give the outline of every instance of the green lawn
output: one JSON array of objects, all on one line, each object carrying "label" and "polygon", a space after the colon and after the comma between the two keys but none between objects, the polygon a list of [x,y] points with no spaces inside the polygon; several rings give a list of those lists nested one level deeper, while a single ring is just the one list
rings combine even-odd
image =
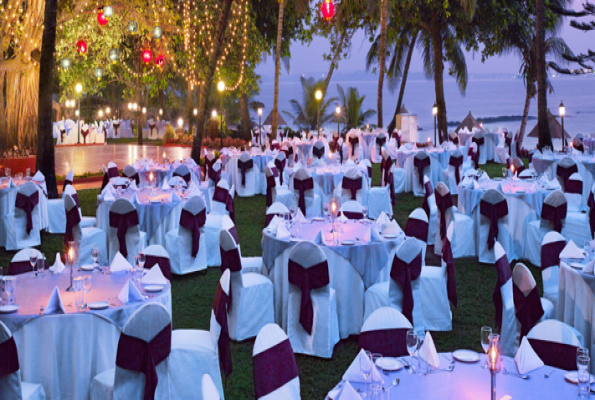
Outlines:
[{"label": "green lawn", "polygon": [[[494,312],[492,300],[492,293],[496,280],[496,273],[492,266],[478,263],[477,259],[456,259],[455,263],[459,305],[457,309],[453,309],[453,330],[449,332],[438,332],[433,334],[438,351],[452,351],[456,349],[465,348],[481,351],[479,340],[481,325],[494,325]],[[173,309],[173,329],[209,329],[211,303],[220,274],[217,268],[203,272],[181,277],[174,277],[172,283]],[[331,388],[337,383],[357,353],[357,337],[351,337],[339,342],[336,346],[331,360],[296,355],[301,381],[302,399],[322,399]],[[259,196],[252,198],[235,198],[237,226],[242,245],[242,253],[246,256],[261,256],[260,242],[265,212],[265,196]],[[224,388],[227,399],[244,399],[253,397],[251,354],[254,340],[232,344],[233,372]],[[410,212],[421,205],[423,199],[407,194],[398,196],[394,211],[396,220],[403,228]],[[62,250],[63,236],[43,235],[41,249],[52,263],[57,252]],[[81,190],[79,196],[84,215],[94,215],[98,190]],[[483,168],[492,176],[500,176],[501,165],[489,164]],[[0,265],[7,266],[13,254],[0,250]],[[439,264],[430,247],[426,261],[434,265]],[[380,177],[379,168],[376,164],[374,171],[374,183],[378,184]],[[536,268],[531,268],[540,288],[541,276]]]}]

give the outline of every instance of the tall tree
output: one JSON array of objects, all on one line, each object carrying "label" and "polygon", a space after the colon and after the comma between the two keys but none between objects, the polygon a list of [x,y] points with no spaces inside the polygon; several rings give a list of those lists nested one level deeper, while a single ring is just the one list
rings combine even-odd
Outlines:
[{"label": "tall tree", "polygon": [[547,102],[547,75],[545,53],[546,7],[545,0],[536,0],[536,23],[535,27],[536,31],[535,38],[536,66],[537,93],[538,107],[538,148],[541,149],[546,146],[553,147],[549,125],[549,120]]},{"label": "tall tree", "polygon": [[345,125],[344,129],[347,130],[354,128],[359,128],[365,124],[367,119],[373,117],[377,111],[370,109],[363,111],[363,103],[366,95],[360,96],[358,89],[355,87],[349,87],[346,94],[341,85],[337,85],[337,90],[339,94],[339,100],[344,106],[344,118],[343,118]]},{"label": "tall tree", "polygon": [[386,65],[387,29],[388,0],[381,0],[380,5],[380,34],[379,57],[379,72],[378,83],[377,106],[378,127],[383,128],[383,98],[384,78]]}]

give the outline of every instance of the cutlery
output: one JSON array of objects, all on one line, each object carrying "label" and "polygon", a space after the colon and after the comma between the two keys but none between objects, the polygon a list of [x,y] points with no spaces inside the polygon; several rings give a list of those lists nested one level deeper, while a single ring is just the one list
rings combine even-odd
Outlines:
[{"label": "cutlery", "polygon": [[454,359],[450,359],[444,354],[442,354],[443,357],[448,361],[449,361],[450,364],[454,364],[455,363]]},{"label": "cutlery", "polygon": [[555,374],[555,370],[553,369],[548,373],[544,373],[544,377],[547,378],[549,378],[554,372]]},{"label": "cutlery", "polygon": [[446,372],[450,372],[454,369],[454,365],[451,365],[444,369],[442,369],[438,368],[434,370],[433,369],[430,373]]},{"label": "cutlery", "polygon": [[503,369],[503,374],[515,377],[525,380],[526,380],[530,378],[530,376],[526,374],[520,374],[512,372],[510,372],[504,368]]},{"label": "cutlery", "polygon": [[410,369],[411,366],[404,357],[402,358],[401,359],[402,363],[403,361],[404,367],[406,370]]},{"label": "cutlery", "polygon": [[44,307],[42,304],[40,307],[40,315],[42,315],[44,311]]}]

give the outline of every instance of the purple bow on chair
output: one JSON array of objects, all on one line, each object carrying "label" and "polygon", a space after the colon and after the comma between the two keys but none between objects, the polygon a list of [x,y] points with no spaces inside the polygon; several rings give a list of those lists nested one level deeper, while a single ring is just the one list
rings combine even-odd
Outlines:
[{"label": "purple bow on chair", "polygon": [[113,124],[114,132],[114,136],[117,136],[118,135],[118,131],[120,124],[115,122]]},{"label": "purple bow on chair", "polygon": [[66,179],[64,180],[63,189],[63,193],[67,185],[73,185],[73,182],[70,180]]},{"label": "purple bow on chair", "polygon": [[313,152],[313,156],[319,159],[320,159],[324,156],[325,152],[325,151],[324,147],[316,148],[318,147],[313,147],[312,152]]},{"label": "purple bow on chair", "polygon": [[512,275],[507,257],[504,255],[494,263],[498,274],[497,283],[493,293],[493,300],[495,309],[495,313],[496,323],[498,330],[500,330],[502,322],[503,303],[502,299],[501,288],[508,280],[512,278]]},{"label": "purple bow on chair", "polygon": [[582,196],[583,188],[583,182],[580,180],[568,179],[568,180],[565,184],[565,192],[571,194],[581,194]]},{"label": "purple bow on chair", "polygon": [[559,165],[557,167],[557,176],[561,178],[563,185],[563,189],[566,190],[566,185],[571,175],[578,172],[578,169],[576,164],[574,164],[567,167]]},{"label": "purple bow on chair", "polygon": [[40,192],[36,191],[29,196],[27,196],[21,193],[17,193],[15,203],[15,207],[21,209],[25,212],[27,221],[26,226],[26,231],[28,236],[33,228],[32,212],[34,208],[38,205],[39,201],[39,193]]},{"label": "purple bow on chair", "polygon": [[363,182],[361,177],[357,178],[351,178],[344,176],[342,180],[342,188],[346,190],[349,190],[351,194],[351,200],[356,200],[356,197],[357,191],[362,189]]},{"label": "purple bow on chair", "polygon": [[437,190],[435,193],[435,197],[438,211],[440,212],[440,236],[441,240],[444,240],[446,236],[446,232],[447,228],[446,223],[446,214],[447,210],[453,207],[453,201],[450,192],[447,192],[443,197]]},{"label": "purple bow on chair", "polygon": [[354,157],[355,157],[355,149],[359,144],[359,139],[357,136],[353,136],[349,138],[348,141],[351,145],[351,156]]},{"label": "purple bow on chair", "polygon": [[447,272],[447,291],[448,297],[455,307],[457,306],[457,299],[456,278],[454,260],[451,243],[447,236],[445,237],[443,242],[442,255],[442,259],[446,266]]},{"label": "purple bow on chair", "polygon": [[376,140],[375,140],[378,150],[379,154],[384,144],[385,146],[386,141],[386,137],[376,137]]},{"label": "purple bow on chair", "polygon": [[561,222],[566,218],[567,210],[567,203],[565,202],[556,207],[546,203],[544,203],[542,207],[541,218],[548,221],[553,224],[555,232],[561,233],[563,223]]},{"label": "purple bow on chair", "polygon": [[108,179],[115,178],[113,177],[118,177],[119,175],[117,167],[112,167],[108,168]]},{"label": "purple bow on chair", "polygon": [[127,250],[126,240],[125,239],[127,230],[130,228],[139,224],[139,219],[138,215],[137,210],[133,210],[125,214],[120,214],[112,212],[109,213],[109,221],[110,227],[117,229],[117,236],[119,244],[119,250],[121,254],[125,257],[128,255]]},{"label": "purple bow on chair", "polygon": [[125,176],[128,178],[135,181],[136,185],[139,185],[140,183],[140,178],[138,172],[130,176]]},{"label": "purple bow on chair", "polygon": [[[242,266],[240,253],[237,247],[236,248],[226,251],[222,248],[220,248],[220,253],[221,261],[220,270],[222,274],[225,270],[229,269],[231,273],[239,272],[242,270]],[[228,307],[231,311],[232,303],[232,285],[230,285],[229,292],[229,305]]]},{"label": "purple bow on chair", "polygon": [[592,191],[590,194],[588,198],[589,216],[589,222],[591,234],[592,239],[595,234],[595,197]]},{"label": "purple bow on chair", "polygon": [[64,242],[65,248],[68,248],[68,243],[75,240],[73,230],[75,226],[81,222],[81,218],[80,213],[78,207],[75,206],[70,210],[66,212],[66,225],[64,238]]},{"label": "purple bow on chair", "polygon": [[458,157],[452,156],[451,156],[449,160],[449,165],[453,167],[455,171],[455,177],[457,186],[460,182],[460,168],[463,163],[463,157],[462,155]]},{"label": "purple bow on chair", "polygon": [[122,332],[119,339],[116,360],[116,365],[123,369],[143,373],[145,376],[144,400],[152,400],[155,396],[155,392],[158,382],[158,375],[156,370],[156,366],[166,359],[169,355],[171,351],[171,322],[149,342],[127,335]]},{"label": "purple bow on chair", "polygon": [[253,168],[254,164],[252,159],[250,159],[245,161],[239,160],[238,161],[238,168],[240,169],[241,175],[242,176],[241,183],[242,187],[245,187],[246,183],[246,175],[247,171]]},{"label": "purple bow on chair", "polygon": [[275,176],[268,176],[267,179],[266,200],[266,207],[270,207],[271,206],[273,202],[272,197],[272,189],[276,187],[276,183]]},{"label": "purple bow on chair", "polygon": [[215,171],[213,167],[210,167],[208,170],[208,177],[213,181],[215,185],[220,181],[221,177],[221,170],[217,171]]},{"label": "purple bow on chair", "polygon": [[578,347],[573,345],[533,338],[528,339],[529,343],[535,352],[545,365],[565,370],[571,370],[576,369],[576,356]]},{"label": "purple bow on chair", "polygon": [[482,137],[478,138],[474,136],[472,139],[472,143],[476,143],[477,145],[477,151],[476,155],[477,159],[479,159],[480,151],[480,147],[485,144],[485,138]]},{"label": "purple bow on chair", "polygon": [[563,240],[553,242],[542,245],[541,250],[541,262],[540,266],[541,270],[554,266],[558,266],[560,262],[560,254],[565,247],[567,243]]},{"label": "purple bow on chair", "polygon": [[387,182],[389,182],[389,181],[388,177],[391,172],[392,164],[393,166],[393,161],[391,157],[389,156],[385,161],[384,157],[381,162],[381,169],[383,172],[384,179],[383,186],[386,186]]},{"label": "purple bow on chair", "polygon": [[430,208],[428,200],[432,193],[433,193],[433,189],[432,185],[430,181],[429,181],[424,184],[425,193],[424,198],[424,199],[422,203],[422,209],[427,213],[425,214],[429,217],[427,218],[430,219]]},{"label": "purple bow on chair", "polygon": [[235,224],[235,217],[234,204],[233,199],[229,193],[229,191],[218,186],[215,189],[213,197],[213,201],[216,201],[225,204],[230,217]]},{"label": "purple bow on chair", "polygon": [[84,144],[86,144],[86,138],[89,133],[89,129],[81,129],[81,133],[83,137],[84,141]]},{"label": "purple bow on chair", "polygon": [[414,166],[417,170],[418,174],[418,179],[419,185],[423,187],[424,183],[423,182],[424,172],[423,172],[426,167],[430,166],[431,162],[431,161],[429,157],[423,158],[416,158],[418,157],[414,158]]},{"label": "purple bow on chair", "polygon": [[456,145],[460,144],[459,143],[459,139],[457,135],[455,135],[455,137],[450,138],[452,143]]},{"label": "purple bow on chair", "polygon": [[342,211],[342,214],[347,218],[351,220],[362,220],[364,217],[363,213],[359,212],[347,211]]},{"label": "purple bow on chair", "polygon": [[498,225],[498,221],[508,215],[508,208],[506,200],[503,200],[499,202],[494,204],[481,200],[480,203],[480,214],[485,217],[490,221],[490,225],[488,237],[487,241],[489,250],[492,249],[498,237],[499,230]]},{"label": "purple bow on chair", "polygon": [[508,148],[508,153],[511,158],[511,156],[512,138],[507,136],[505,138],[505,144]]},{"label": "purple bow on chair", "polygon": [[258,354],[253,357],[253,370],[255,394],[256,399],[261,398],[277,390],[289,382],[298,377],[298,371],[294,356],[292,347],[289,339],[285,339],[274,346]]},{"label": "purple bow on chair", "polygon": [[64,129],[60,129],[61,141],[62,145],[64,142],[64,137],[66,133],[66,130]]},{"label": "purple bow on chair", "polygon": [[395,195],[394,180],[392,171],[389,171],[388,177],[389,181],[389,188],[391,200],[391,203],[394,207],[395,203]]},{"label": "purple bow on chair", "polygon": [[0,379],[10,374],[17,372],[20,368],[18,357],[18,353],[14,337],[11,336],[9,339],[1,343],[0,344],[0,360],[3,360],[0,363]]},{"label": "purple bow on chair", "polygon": [[314,315],[311,294],[312,289],[319,289],[331,283],[329,279],[328,264],[326,260],[309,268],[305,268],[293,260],[289,260],[288,267],[288,279],[290,283],[300,288],[301,294],[300,315],[299,319],[300,323],[306,332],[311,336]]},{"label": "purple bow on chair", "polygon": [[424,221],[414,218],[409,218],[406,224],[404,232],[406,236],[413,237],[427,244],[428,232],[428,223]]},{"label": "purple bow on chair", "polygon": [[305,192],[314,188],[314,183],[312,177],[302,180],[294,179],[294,189],[299,191],[299,196],[298,205],[303,214],[306,215],[306,211]]},{"label": "purple bow on chair", "polygon": [[180,220],[180,226],[186,229],[192,233],[192,257],[195,258],[199,251],[200,233],[200,229],[205,225],[206,219],[206,210],[204,209],[194,216],[190,211],[183,209],[181,213]]},{"label": "purple bow on chair", "polygon": [[358,341],[358,350],[363,349],[373,353],[379,353],[387,357],[399,357],[407,355],[406,339],[408,328],[395,328],[391,329],[384,329],[365,331],[361,332]]},{"label": "purple bow on chair", "polygon": [[283,160],[275,159],[274,163],[276,168],[277,169],[279,174],[280,184],[283,185],[283,174],[286,163],[286,160]]},{"label": "purple bow on chair", "polygon": [[189,171],[187,174],[181,175],[180,173],[174,172],[172,176],[175,177],[180,177],[187,183],[185,184],[189,184],[191,180],[191,174]]},{"label": "purple bow on chair", "polygon": [[209,176],[209,172],[212,167],[217,160],[214,158],[211,160],[205,157],[204,162],[205,172],[205,176]]},{"label": "purple bow on chair", "polygon": [[396,140],[397,144],[397,148],[401,146],[401,139],[400,135],[396,132],[393,132],[392,137],[393,138]]},{"label": "purple bow on chair", "polygon": [[513,297],[516,317],[521,325],[521,338],[527,335],[529,332],[541,318],[544,314],[544,312],[539,294],[538,288],[534,287],[526,297],[513,281]]},{"label": "purple bow on chair", "polygon": [[418,279],[421,273],[422,265],[422,256],[420,252],[410,263],[407,263],[396,256],[394,257],[390,274],[391,279],[400,284],[403,296],[402,313],[413,324],[412,312],[414,307],[414,303],[412,287],[412,281]]},{"label": "purple bow on chair", "polygon": [[156,265],[158,265],[164,276],[169,280],[171,280],[171,266],[169,257],[164,257],[152,255],[145,255],[145,261],[144,268],[149,269]]},{"label": "purple bow on chair", "polygon": [[228,323],[228,309],[231,304],[231,299],[225,292],[219,283],[217,287],[212,307],[213,313],[217,322],[221,328],[219,338],[217,345],[218,349],[220,367],[223,371],[226,377],[230,375],[233,369],[231,356],[230,341]]}]

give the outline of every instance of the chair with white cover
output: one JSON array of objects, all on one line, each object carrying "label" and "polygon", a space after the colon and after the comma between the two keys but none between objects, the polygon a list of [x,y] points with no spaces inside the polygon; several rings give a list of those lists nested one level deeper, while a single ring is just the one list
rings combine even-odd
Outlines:
[{"label": "chair with white cover", "polygon": [[[383,211],[387,215],[392,218],[393,213],[394,193],[391,193],[391,185],[381,187],[370,187],[368,190],[368,198],[367,202],[368,208],[368,217],[371,219],[377,219]],[[392,173],[391,178],[392,180]]]},{"label": "chair with white cover", "polygon": [[282,329],[277,324],[268,324],[259,332],[254,343],[253,352],[253,371],[255,394],[255,399],[274,400],[300,400],[300,384],[297,366],[292,346],[288,337]]},{"label": "chair with white cover", "polygon": [[373,150],[369,153],[371,153],[371,161],[375,163],[380,163],[382,159],[382,149],[385,147],[388,140],[387,135],[383,132],[382,131],[376,136]]},{"label": "chair with white cover", "polygon": [[580,212],[582,204],[583,180],[580,174],[577,172],[571,175],[566,182],[564,186],[565,189],[564,193],[568,204],[567,209],[568,212]]},{"label": "chair with white cover", "polygon": [[251,197],[255,195],[256,191],[256,173],[257,171],[254,167],[254,161],[248,152],[244,151],[240,155],[237,161],[237,166],[235,182],[237,182],[237,186],[236,188],[238,196],[243,197]]},{"label": "chair with white cover", "polygon": [[226,180],[222,179],[216,185],[213,192],[211,204],[211,213],[208,215],[226,215],[230,217],[235,222],[235,210],[233,198],[233,191]]},{"label": "chair with white cover", "polygon": [[546,365],[557,368],[571,371],[576,369],[576,359],[577,349],[584,346],[584,337],[578,330],[564,323],[554,319],[550,319],[539,323],[532,328],[527,335],[527,340],[537,355]]},{"label": "chair with white cover", "polygon": [[543,284],[543,293],[544,297],[552,302],[555,309],[557,305],[559,285],[560,258],[560,254],[566,245],[566,240],[559,232],[551,231],[546,234],[542,242],[541,249],[541,266],[540,264]]},{"label": "chair with white cover", "polygon": [[424,331],[423,303],[421,297],[420,279],[423,261],[422,248],[419,241],[408,238],[400,245],[392,262],[389,281],[375,284],[365,291],[365,306],[364,319],[368,318],[375,310],[387,306],[393,307],[400,311],[412,324],[415,330],[420,333]]},{"label": "chair with white cover", "polygon": [[407,177],[405,169],[396,165],[396,164],[386,148],[383,148],[381,152],[382,154],[381,170],[382,174],[382,186],[392,186],[391,190],[393,194],[406,192],[407,182]]},{"label": "chair with white cover", "polygon": [[431,164],[431,159],[427,152],[423,151],[420,151],[415,154],[413,161],[413,192],[415,196],[419,197],[423,197],[425,194],[424,180],[424,176],[432,177]]},{"label": "chair with white cover", "polygon": [[4,215],[4,227],[6,227],[6,250],[16,250],[41,245],[40,232],[40,223],[41,219],[40,208],[40,192],[36,184],[28,181],[19,187],[16,196],[13,212]]},{"label": "chair with white cover", "polygon": [[[67,185],[64,190],[62,198],[63,197],[64,199],[66,195],[70,195],[76,203],[78,208],[81,215],[81,228],[95,227],[97,225],[97,221],[96,217],[82,216],[81,208],[80,203],[77,192],[72,185]],[[64,220],[62,220],[62,224],[64,224]]]},{"label": "chair with white cover", "polygon": [[216,250],[220,248],[220,234],[221,230],[228,230],[235,239],[239,249],[242,265],[242,272],[248,272],[261,273],[262,269],[262,257],[241,257],[241,246],[235,225],[231,219],[226,215],[223,216],[208,214],[204,228],[206,248],[210,251],[207,251],[207,266],[212,267],[221,266],[221,262],[220,251]]},{"label": "chair with white cover", "polygon": [[[38,250],[34,249],[22,249],[15,254],[11,260],[8,269],[5,273],[7,275],[16,275],[33,271],[33,267],[31,266],[30,261],[31,252],[35,252],[38,259],[42,259],[43,257],[42,253]],[[45,268],[49,267],[46,259],[46,264]]]},{"label": "chair with white cover", "polygon": [[94,227],[82,227],[80,213],[75,200],[70,194],[66,194],[64,199],[65,213],[65,235],[64,233],[65,248],[67,248],[69,240],[76,242],[76,256],[75,265],[82,265],[93,264],[92,254],[92,247],[97,246],[100,253],[98,261],[100,265],[107,265],[108,257],[106,233],[102,229]]},{"label": "chair with white cover", "polygon": [[62,190],[62,198],[58,199],[47,199],[48,223],[48,232],[55,234],[64,234],[64,222],[65,218],[64,211],[64,205],[63,198],[65,194],[66,187],[69,185],[73,185],[73,171],[69,171],[65,178]]},{"label": "chair with white cover", "polygon": [[421,208],[415,208],[410,214],[407,221],[404,231],[405,235],[415,239],[419,241],[422,248],[422,262],[425,262],[425,257],[427,246],[427,241],[429,228],[429,224],[427,215],[425,211]]},{"label": "chair with white cover", "polygon": [[363,206],[356,201],[351,200],[346,202],[341,205],[341,211],[342,215],[351,220],[361,220],[364,218],[363,211]]},{"label": "chair with white cover", "polygon": [[208,250],[206,242],[205,228],[206,218],[206,206],[204,200],[200,197],[196,196],[191,198],[183,205],[178,228],[167,232],[165,239],[166,248],[170,258],[172,274],[182,275],[207,269],[207,258]]},{"label": "chair with white cover", "polygon": [[11,332],[1,320],[0,323],[0,356],[0,370],[2,373],[0,376],[0,398],[10,400],[45,400],[46,396],[43,387],[39,384],[24,382],[21,381],[21,374],[18,357],[18,352],[16,344]]},{"label": "chair with white cover", "polygon": [[372,180],[373,170],[371,161],[368,159],[364,159],[359,161],[358,166],[363,173],[364,173],[368,183],[368,188],[372,188]]},{"label": "chair with white cover", "polygon": [[171,350],[172,338],[171,317],[165,306],[153,302],[140,306],[129,318],[123,328],[118,344],[115,369],[105,371],[95,376],[91,382],[90,395],[90,400],[111,399],[136,399],[141,400],[146,398],[167,399],[172,398],[170,377],[176,375],[187,375],[176,369],[176,374],[170,374],[170,365],[169,358]]},{"label": "chair with white cover", "polygon": [[461,150],[457,148],[450,154],[449,163],[448,167],[443,171],[444,179],[448,187],[450,192],[454,194],[458,194],[458,184],[461,182],[463,173],[463,166],[464,158]]},{"label": "chair with white cover", "polygon": [[172,279],[171,274],[171,262],[170,257],[166,249],[162,246],[157,244],[153,244],[146,247],[142,252],[145,256],[145,260],[144,269],[150,269],[157,265],[158,265],[162,273],[166,279],[170,280]]},{"label": "chair with white cover", "polygon": [[427,243],[430,245],[434,245],[436,235],[438,227],[438,211],[437,207],[435,194],[434,189],[430,180],[427,176],[424,176],[424,188],[425,192],[424,199],[422,204],[422,208],[426,213],[428,217],[428,234]]},{"label": "chair with white cover", "polygon": [[290,207],[295,204],[293,193],[288,188],[286,185],[281,185],[280,180],[281,176],[276,166],[272,162],[266,165],[265,170],[266,182],[267,186],[266,193],[266,205],[267,207],[276,202],[280,202],[284,204],[288,207]]},{"label": "chair with white cover", "polygon": [[258,273],[242,273],[242,262],[238,245],[230,232],[222,229],[220,236],[221,268],[222,272],[229,270],[231,274],[230,299],[231,303],[228,312],[229,334],[231,339],[241,341],[256,336],[262,327],[269,323],[274,323],[273,285],[271,281],[266,277]]},{"label": "chair with white cover", "polygon": [[563,232],[564,236],[576,243],[583,243],[592,239],[589,223],[589,216],[581,212],[583,208],[583,177],[578,173],[573,173],[568,179],[565,185],[565,195],[567,202],[567,212]]},{"label": "chair with white cover", "polygon": [[202,381],[202,399],[207,400],[220,400],[221,398],[218,390],[211,376],[207,373],[208,374],[203,374],[201,381]]},{"label": "chair with white cover", "polygon": [[351,159],[350,156],[350,147],[349,142],[345,141],[340,143],[340,157],[341,163],[343,163]]},{"label": "chair with white cover", "polygon": [[282,219],[284,219],[285,215],[289,214],[290,212],[287,206],[284,204],[280,202],[275,202],[267,209],[266,214],[265,225],[268,226],[272,219],[276,216]]},{"label": "chair with white cover", "polygon": [[576,162],[573,158],[569,157],[565,157],[559,162],[556,168],[556,175],[561,185],[563,190],[565,191],[566,184],[569,178],[575,173],[579,172],[578,167]]},{"label": "chair with white cover", "polygon": [[407,331],[413,328],[410,322],[400,311],[393,307],[385,306],[377,309],[368,316],[364,322],[359,336],[358,345],[358,349],[363,349],[372,353],[379,353],[386,357],[400,357],[408,354],[406,340]]},{"label": "chair with white cover", "polygon": [[172,177],[179,177],[183,179],[187,186],[188,185],[189,185],[192,180],[192,174],[190,170],[187,165],[183,164],[181,164],[176,167],[173,172]]},{"label": "chair with white cover", "polygon": [[328,358],[332,356],[334,345],[340,341],[336,296],[335,290],[330,287],[329,269],[326,254],[315,244],[308,241],[303,241],[295,245],[289,254],[288,267],[289,294],[288,301],[288,325],[287,332],[294,352]]},{"label": "chair with white cover", "polygon": [[495,262],[493,248],[495,242],[498,241],[504,248],[508,257],[513,260],[517,257],[512,253],[513,245],[508,224],[508,205],[505,197],[499,190],[493,189],[488,189],[482,196],[480,203],[480,218],[479,225],[477,229],[478,247],[478,254],[480,262],[491,264]]},{"label": "chair with white cover", "polygon": [[510,133],[510,142],[506,136],[506,132],[504,137],[499,137],[499,142],[495,148],[494,161],[496,163],[503,164],[507,164],[507,160],[512,157],[511,156],[510,148],[512,139],[512,133]]},{"label": "chair with white cover", "polygon": [[134,266],[134,257],[147,246],[146,232],[140,231],[138,213],[133,203],[126,199],[120,198],[113,202],[109,210],[109,230],[108,235],[109,263],[111,263],[118,251]]},{"label": "chair with white cover", "polygon": [[443,182],[439,182],[436,187],[435,192],[435,199],[438,212],[438,227],[436,231],[436,237],[434,241],[434,250],[436,255],[441,255],[443,241],[446,236],[448,226],[453,222],[453,236],[451,239],[452,252],[454,258],[468,257],[476,255],[475,240],[475,227],[473,219],[465,214],[459,213],[453,203],[452,197],[448,187]]},{"label": "chair with white cover", "polygon": [[502,354],[513,357],[516,353],[518,347],[517,332],[518,328],[515,313],[515,306],[513,296],[513,292],[512,273],[508,259],[502,246],[497,241],[494,246],[495,265],[497,273],[497,279],[495,288],[492,295],[495,311],[495,320],[497,329],[500,333],[500,345]]},{"label": "chair with white cover", "polygon": [[222,169],[222,164],[220,159],[217,159],[208,170],[208,186],[209,188],[213,188],[221,181]]},{"label": "chair with white cover", "polygon": [[365,204],[364,200],[366,200],[367,194],[367,182],[364,182],[364,176],[361,170],[357,166],[347,169],[340,184],[334,189],[334,196],[340,199],[341,204],[351,200],[356,201],[363,205]]},{"label": "chair with white cover", "polygon": [[205,169],[204,173],[205,179],[209,179],[209,172],[210,168],[214,165],[217,160],[213,151],[210,151],[206,152],[204,160],[205,160],[204,171]]},{"label": "chair with white cover", "polygon": [[[290,165],[289,159],[285,151],[280,151],[276,156],[273,163],[277,170],[277,176],[279,181],[279,185],[287,187],[289,184],[289,179],[286,179],[285,171],[286,167],[288,170]],[[287,152],[290,150],[286,150]]]},{"label": "chair with white cover", "polygon": [[294,173],[293,180],[293,189],[295,201],[305,217],[310,218],[319,217],[321,214],[321,199],[319,195],[314,192],[314,180],[308,171],[304,168],[300,168],[297,172]]},{"label": "chair with white cover", "polygon": [[442,248],[441,266],[433,266],[423,265],[420,278],[420,286],[422,306],[424,319],[424,329],[431,331],[448,331],[452,330],[452,315],[450,307],[450,303],[457,307],[457,298],[454,260],[451,245],[454,229],[454,224],[452,221],[448,227]]},{"label": "chair with white cover", "polygon": [[349,149],[349,159],[354,160],[358,160],[363,157],[363,149],[360,143],[360,139],[358,135],[355,131],[350,131],[346,136],[346,143]]},{"label": "chair with white cover", "polygon": [[313,165],[326,158],[325,149],[325,144],[326,143],[321,140],[317,140],[313,145],[312,150],[312,163]]},{"label": "chair with white cover", "polygon": [[477,154],[476,158],[478,159],[478,165],[482,165],[486,164],[487,160],[486,148],[485,143],[485,139],[482,132],[478,132],[473,135],[472,139],[472,143],[475,143],[477,146]]},{"label": "chair with white cover", "polygon": [[130,179],[135,181],[135,185],[136,184],[138,188],[140,184],[140,178],[139,174],[137,170],[134,166],[127,164],[124,168],[122,174],[123,177],[126,177]]}]

